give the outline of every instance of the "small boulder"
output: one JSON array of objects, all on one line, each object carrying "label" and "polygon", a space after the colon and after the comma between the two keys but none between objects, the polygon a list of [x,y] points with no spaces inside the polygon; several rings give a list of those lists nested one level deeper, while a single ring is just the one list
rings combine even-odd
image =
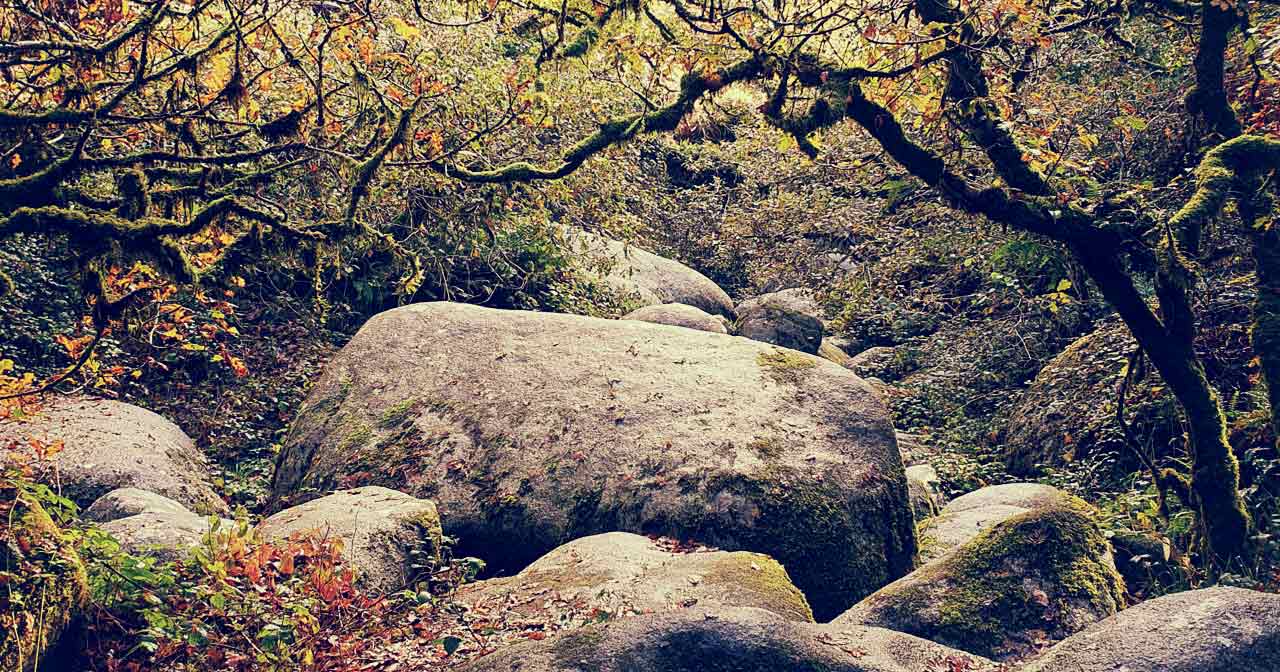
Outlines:
[{"label": "small boulder", "polygon": [[925,464],[907,467],[905,472],[908,482],[909,494],[917,522],[936,516],[941,499],[940,490],[941,482],[936,470],[930,466]]},{"label": "small boulder", "polygon": [[89,591],[85,568],[73,544],[58,527],[39,503],[27,495],[9,490],[0,483],[0,566],[0,638],[0,669],[13,672],[32,672],[39,661],[41,670],[62,669],[55,660],[50,660],[51,650],[89,603]]},{"label": "small boulder", "polygon": [[443,535],[435,503],[382,487],[367,486],[338,492],[277,512],[260,523],[259,532],[269,541],[280,541],[295,535],[312,534],[342,539],[344,560],[356,571],[359,584],[373,592],[386,593],[404,588],[426,565],[439,561]]},{"label": "small boulder", "polygon": [[190,511],[179,503],[165,496],[135,488],[119,488],[108,493],[97,499],[82,515],[85,520],[102,523],[147,512],[175,514],[190,514]]},{"label": "small boulder", "polygon": [[796,621],[813,621],[812,613],[804,596],[791,582],[785,568],[766,555],[744,552],[671,550],[646,537],[630,533],[616,532],[580,538],[548,553],[515,576],[485,580],[462,587],[456,597],[475,613],[514,613],[524,620],[564,621],[566,612],[607,614],[612,617],[690,608],[701,610],[723,607],[757,607]]},{"label": "small boulder", "polygon": [[1041,657],[1022,668],[1021,672],[1272,672],[1280,669],[1280,595],[1237,588],[1218,587],[1166,595],[1138,604],[1056,644]]},{"label": "small boulder", "polygon": [[834,623],[875,625],[919,636],[948,646],[1003,661],[1026,659],[1048,644],[1062,639],[1118,611],[1123,605],[1124,585],[1114,566],[1107,540],[1083,505],[1063,505],[1030,511],[1006,520],[943,557],[886,586],[836,619]]},{"label": "small boulder", "polygon": [[985,487],[952,500],[934,517],[919,528],[921,562],[931,562],[973,539],[986,530],[1017,515],[1048,506],[1067,504],[1084,504],[1078,500],[1051,486],[1032,483],[1013,483]]},{"label": "small boulder", "polygon": [[895,438],[904,462],[908,466],[927,463],[939,454],[939,450],[934,445],[930,435],[895,431]]},{"label": "small boulder", "polygon": [[825,672],[919,672],[923,670],[964,670],[968,672],[995,672],[993,662],[911,636],[878,628],[853,625],[819,625],[793,621],[764,610],[748,608],[692,609],[634,617],[565,632],[540,641],[509,646],[461,667],[464,672],[702,672],[714,670],[728,672],[783,672],[818,670]]},{"label": "small boulder", "polygon": [[722,316],[709,314],[698,308],[680,303],[663,304],[646,306],[625,315],[622,319],[675,326],[721,334],[727,334],[726,320]]},{"label": "small boulder", "polygon": [[0,444],[11,441],[24,445],[30,436],[49,444],[61,442],[63,448],[49,460],[37,464],[37,479],[59,486],[62,494],[84,507],[116,488],[132,487],[166,496],[199,513],[226,514],[229,508],[212,488],[208,460],[179,427],[153,412],[127,403],[83,397],[67,397],[50,399],[37,414],[23,421],[0,421]]},{"label": "small boulder", "polygon": [[177,562],[185,558],[190,549],[200,545],[208,533],[217,525],[219,530],[236,524],[234,520],[206,517],[184,510],[180,512],[158,511],[148,511],[102,523],[100,527],[117,541],[123,551],[133,555],[157,557],[161,562]]},{"label": "small boulder", "polygon": [[566,233],[572,245],[586,262],[587,270],[633,305],[642,306],[671,303],[691,305],[708,313],[732,318],[733,314],[733,302],[724,290],[703,274],[679,262],[659,256],[635,246],[580,230],[571,230]]},{"label": "small boulder", "polygon": [[824,334],[824,326],[819,308],[808,290],[796,288],[770,293],[745,301],[737,307],[738,319],[734,333],[740,336],[812,354],[817,354]]},{"label": "small boulder", "polygon": [[945,512],[957,512],[995,505],[1017,506],[1027,509],[1037,509],[1061,504],[1070,500],[1071,496],[1052,486],[1034,483],[1009,483],[985,487],[958,497],[947,504]]},{"label": "small boulder", "polygon": [[1030,509],[1015,506],[1001,505],[992,505],[961,511],[948,511],[944,510],[935,516],[924,521],[918,528],[919,538],[919,558],[921,563],[929,563],[943,556],[980,535],[983,532],[1008,519],[1020,514],[1027,513]]},{"label": "small boulder", "polygon": [[835,339],[829,338],[823,338],[816,354],[845,368],[852,369],[852,358],[842,349],[832,342]]}]

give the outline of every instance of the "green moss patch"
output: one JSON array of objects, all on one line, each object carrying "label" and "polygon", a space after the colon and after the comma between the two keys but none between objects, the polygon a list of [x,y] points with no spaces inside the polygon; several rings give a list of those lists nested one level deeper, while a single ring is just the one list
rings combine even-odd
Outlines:
[{"label": "green moss patch", "polygon": [[1021,514],[998,524],[950,554],[874,594],[850,613],[851,620],[887,627],[995,659],[1014,659],[1034,650],[1042,639],[1061,639],[1121,609],[1125,585],[1109,559],[1110,546],[1084,504],[1069,503]]},{"label": "green moss patch", "polygon": [[757,354],[756,362],[775,382],[782,384],[798,384],[804,381],[808,374],[817,366],[817,362],[813,359],[800,353],[779,349],[775,349],[770,352]]}]

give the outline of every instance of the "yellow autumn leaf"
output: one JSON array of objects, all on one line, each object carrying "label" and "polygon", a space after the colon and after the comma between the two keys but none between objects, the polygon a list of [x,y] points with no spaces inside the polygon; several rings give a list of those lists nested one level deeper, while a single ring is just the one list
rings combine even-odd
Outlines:
[{"label": "yellow autumn leaf", "polygon": [[398,17],[391,17],[389,21],[392,27],[398,36],[407,41],[412,41],[419,37],[422,33],[421,29],[413,26]]}]

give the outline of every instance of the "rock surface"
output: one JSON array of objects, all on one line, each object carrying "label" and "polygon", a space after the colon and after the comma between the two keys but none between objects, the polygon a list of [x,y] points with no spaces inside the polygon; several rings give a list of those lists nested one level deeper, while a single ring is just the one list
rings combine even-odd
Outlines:
[{"label": "rock surface", "polygon": [[927,521],[919,527],[920,562],[930,562],[975,538],[984,531],[1010,518],[1033,510],[1061,504],[1079,503],[1073,498],[1054,487],[1032,483],[1013,483],[985,487],[957,498],[943,507],[937,516]]},{"label": "rock surface", "polygon": [[[1,491],[0,507],[4,528],[0,533],[0,571],[6,574],[0,598],[0,671],[31,672],[38,662],[49,664],[50,652],[72,623],[80,617],[89,600],[89,591],[85,568],[72,543],[57,526],[38,502],[25,495]],[[39,669],[50,670],[60,666],[54,660],[52,665],[42,665]]]},{"label": "rock surface", "polygon": [[991,505],[960,511],[943,511],[923,522],[918,529],[919,533],[919,559],[921,563],[929,563],[943,556],[980,535],[984,531],[1015,516],[1029,512],[1031,509],[1006,505]]},{"label": "rock surface", "polygon": [[728,333],[725,318],[718,315],[712,315],[696,307],[678,303],[669,303],[642,307],[625,315],[622,319],[639,321],[676,326],[714,333],[724,334]]},{"label": "rock surface", "polygon": [[175,514],[190,514],[190,510],[168,497],[136,488],[121,488],[112,491],[97,499],[82,515],[85,520],[102,523],[147,512]]},{"label": "rock surface", "polygon": [[824,334],[824,326],[819,308],[806,289],[788,289],[759,296],[741,303],[736,310],[738,317],[734,333],[747,338],[812,354],[818,353]]},{"label": "rock surface", "polygon": [[438,502],[447,534],[461,539],[461,552],[483,558],[497,569],[517,570],[568,539],[617,530],[692,539],[720,548],[761,552],[780,560],[820,617],[832,617],[872,590],[911,570],[916,543],[905,478],[886,409],[861,379],[828,361],[744,339],[640,322],[491,309],[450,303],[426,303],[375,315],[331,362],[308,398],[282,451],[274,485],[275,506],[336,487],[383,483]]},{"label": "rock surface", "polygon": [[[133,555],[146,555],[153,556],[164,562],[175,562],[184,558],[190,549],[201,544],[205,536],[212,528],[211,518],[184,510],[180,512],[148,511],[102,523],[100,527],[118,541],[122,550]],[[224,519],[213,519],[223,528],[235,525],[235,521]]]},{"label": "rock surface", "polygon": [[314,534],[342,540],[344,561],[356,572],[358,584],[374,592],[385,593],[405,588],[418,572],[412,564],[439,561],[442,542],[440,518],[432,501],[419,499],[384,487],[368,486],[336,492],[279,512],[260,522],[259,530],[267,540],[282,540],[294,535]]},{"label": "rock surface", "polygon": [[709,610],[693,609],[630,618],[571,631],[544,640],[506,648],[459,668],[467,672],[794,672],[805,671],[842,672],[919,672],[925,670],[963,670],[967,672],[995,672],[994,663],[898,632],[859,626],[819,625],[795,622],[756,608]]},{"label": "rock surface", "polygon": [[676,552],[663,548],[645,536],[616,532],[584,537],[553,550],[515,576],[485,580],[462,587],[457,599],[475,611],[513,613],[524,619],[548,620],[558,609],[605,613],[612,617],[685,609],[703,610],[724,607],[756,607],[792,620],[813,621],[812,613],[806,599],[791,582],[785,569],[770,557],[756,553],[716,551]]},{"label": "rock surface", "polygon": [[1061,504],[1071,499],[1069,495],[1054,487],[1035,483],[1010,483],[984,487],[956,498],[947,504],[945,512],[959,512],[994,505],[1015,506],[1027,509],[1036,509]]},{"label": "rock surface", "polygon": [[725,291],[704,275],[679,262],[665,258],[631,245],[580,230],[568,232],[571,243],[587,261],[588,270],[596,273],[605,284],[622,295],[627,301],[640,306],[671,303],[691,305],[708,313],[732,318],[733,314],[733,302]]},{"label": "rock surface", "polygon": [[1083,506],[1065,505],[1030,511],[1000,523],[963,546],[876,592],[836,619],[834,623],[874,625],[912,634],[958,649],[1004,661],[1024,659],[1048,643],[1062,639],[1116,612],[1123,606],[1124,584],[1114,567],[1107,540]]},{"label": "rock surface", "polygon": [[845,368],[853,369],[852,358],[845,351],[832,342],[835,339],[829,338],[823,338],[816,353],[817,355],[835,363]]},{"label": "rock surface", "polygon": [[14,440],[24,443],[29,436],[48,443],[62,441],[63,447],[37,475],[40,480],[60,485],[62,493],[82,507],[86,507],[103,495],[118,488],[132,487],[166,496],[197,512],[223,514],[229,510],[210,484],[210,469],[206,458],[182,430],[164,418],[143,408],[121,402],[80,397],[51,399],[30,421],[0,421],[0,442]]},{"label": "rock surface", "polygon": [[940,479],[936,471],[930,465],[914,465],[907,468],[905,472],[908,480],[909,493],[916,520],[919,522],[937,515],[940,501]]},{"label": "rock surface", "polygon": [[1271,672],[1280,669],[1280,596],[1237,588],[1217,587],[1162,596],[1129,608],[1057,644],[1041,657],[1023,668],[1021,672]]}]

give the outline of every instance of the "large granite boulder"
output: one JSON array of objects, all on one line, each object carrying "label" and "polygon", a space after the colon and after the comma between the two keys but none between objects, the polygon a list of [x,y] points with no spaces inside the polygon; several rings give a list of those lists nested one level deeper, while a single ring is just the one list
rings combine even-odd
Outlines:
[{"label": "large granite boulder", "polygon": [[879,628],[850,625],[819,625],[793,621],[763,610],[750,608],[692,609],[629,618],[565,632],[538,642],[531,642],[504,648],[460,668],[466,672],[781,672],[817,671],[830,672],[919,672],[929,670],[962,670],[966,672],[995,672],[996,666],[990,661],[911,636]]},{"label": "large granite boulder", "polygon": [[51,660],[51,651],[88,604],[90,596],[85,568],[72,542],[34,498],[8,488],[0,481],[0,568],[0,669],[9,672],[31,672],[39,662],[43,670],[64,669],[59,660]]},{"label": "large granite boulder", "polygon": [[696,307],[677,303],[668,303],[642,307],[625,315],[622,319],[633,320],[682,327],[715,333],[724,334],[728,333],[725,318],[719,315],[712,315]]},{"label": "large granite boulder", "polygon": [[375,593],[387,593],[406,587],[414,577],[439,560],[443,541],[440,520],[435,503],[382,487],[369,486],[336,492],[281,511],[260,522],[259,531],[268,541],[280,541],[296,535],[314,534],[324,538],[335,538],[342,541],[344,562],[356,572],[357,580],[361,586]]},{"label": "large granite boulder", "polygon": [[1236,588],[1218,587],[1162,596],[1129,608],[1057,644],[1035,661],[1022,668],[1022,672],[1273,672],[1280,669],[1280,595]]},{"label": "large granite boulder", "polygon": [[151,411],[122,402],[81,397],[51,398],[38,413],[23,421],[0,421],[0,444],[11,441],[24,445],[29,437],[49,444],[61,443],[61,449],[49,461],[37,463],[38,480],[57,484],[63,495],[85,508],[100,497],[117,488],[132,487],[166,496],[199,513],[224,514],[229,508],[212,488],[209,462],[187,435],[176,425]]},{"label": "large granite boulder", "polygon": [[796,288],[765,294],[743,302],[737,308],[738,320],[735,326],[735,333],[744,337],[812,354],[819,352],[825,329],[819,307],[808,290]]},{"label": "large granite boulder", "polygon": [[1047,646],[1115,613],[1123,607],[1124,585],[1114,566],[1108,542],[1084,505],[1071,504],[1034,510],[1006,520],[943,557],[882,588],[836,619],[834,623],[874,625],[919,636],[948,646],[1003,661],[1024,659]]},{"label": "large granite boulder", "polygon": [[470,607],[472,614],[495,613],[518,616],[522,622],[562,622],[566,612],[593,616],[603,614],[610,618],[678,609],[706,609],[722,607],[756,607],[792,620],[813,621],[812,612],[802,593],[792,584],[784,567],[763,554],[664,547],[652,539],[631,533],[615,532],[581,538],[551,551],[515,576],[491,579],[462,586],[457,595],[457,601]]},{"label": "large granite boulder", "polygon": [[596,275],[604,284],[620,294],[625,301],[636,306],[676,303],[690,305],[708,313],[729,317],[733,317],[733,302],[725,291],[701,273],[679,262],[659,256],[635,246],[580,230],[566,232],[571,244],[584,260],[587,272]]},{"label": "large granite boulder", "polygon": [[332,361],[314,386],[282,450],[273,486],[276,508],[334,488],[383,483],[437,501],[447,533],[460,539],[462,553],[482,557],[497,569],[516,570],[571,538],[618,530],[698,540],[721,549],[758,551],[780,560],[820,617],[832,617],[861,597],[910,570],[916,550],[904,472],[886,410],[866,384],[850,372],[822,359],[740,338],[642,322],[492,309],[449,303],[423,303],[393,310],[373,317]]}]

